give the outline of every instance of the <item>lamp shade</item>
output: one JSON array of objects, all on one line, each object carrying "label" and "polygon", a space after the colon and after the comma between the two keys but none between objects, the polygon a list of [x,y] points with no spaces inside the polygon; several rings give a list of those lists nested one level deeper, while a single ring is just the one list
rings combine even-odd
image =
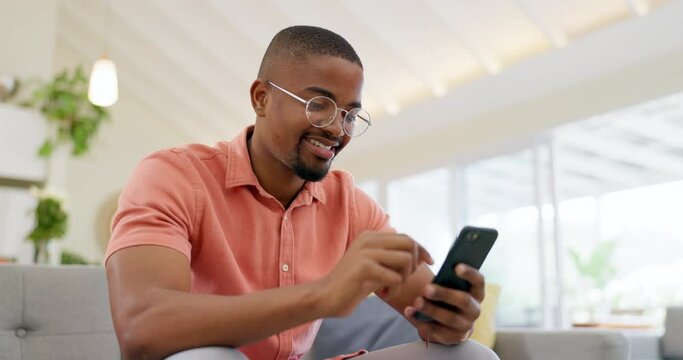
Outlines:
[{"label": "lamp shade", "polygon": [[90,78],[88,90],[88,97],[91,103],[99,106],[106,107],[113,105],[118,99],[118,84],[116,66],[113,61],[106,58],[101,58],[95,62]]}]

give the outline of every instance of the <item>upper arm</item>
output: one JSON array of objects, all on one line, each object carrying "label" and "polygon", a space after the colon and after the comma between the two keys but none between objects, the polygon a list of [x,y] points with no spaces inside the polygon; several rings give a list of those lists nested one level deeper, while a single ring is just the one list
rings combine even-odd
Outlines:
[{"label": "upper arm", "polygon": [[186,159],[172,151],[165,150],[151,155],[139,163],[125,187],[119,199],[118,208],[112,223],[112,233],[105,257],[105,263],[116,252],[129,247],[141,245],[157,245],[169,247],[180,252],[190,259],[191,255],[191,242],[197,227],[198,214],[200,206],[193,172]]},{"label": "upper arm", "polygon": [[173,151],[160,151],[146,158],[138,165],[126,186],[119,200],[119,206],[112,225],[112,234],[105,258],[112,314],[117,331],[121,336],[120,330],[134,326],[133,319],[153,307],[155,295],[161,290],[172,290],[189,291],[191,276],[190,268],[191,248],[191,239],[195,226],[197,203],[194,185],[186,161]]},{"label": "upper arm", "polygon": [[111,307],[114,320],[125,320],[145,310],[148,305],[146,302],[151,299],[157,290],[167,290],[190,291],[191,279],[190,265],[185,256],[176,250],[160,246],[136,246],[123,249],[112,255],[106,265],[107,277]]},{"label": "upper arm", "polygon": [[180,291],[189,292],[191,284],[191,275],[189,262],[183,254],[175,250],[161,246],[145,245],[125,248],[113,254],[106,263],[106,269],[110,304],[113,322],[122,350],[126,349],[127,357],[137,357],[132,354],[149,345],[150,341],[144,336],[153,336],[149,326],[153,323],[146,315],[159,313],[159,309],[166,306],[162,300],[168,291]]}]

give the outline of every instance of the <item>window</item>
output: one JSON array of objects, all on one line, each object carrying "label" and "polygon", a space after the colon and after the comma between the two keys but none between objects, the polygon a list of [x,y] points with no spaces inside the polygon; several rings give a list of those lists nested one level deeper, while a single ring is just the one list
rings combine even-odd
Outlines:
[{"label": "window", "polygon": [[392,218],[391,222],[399,231],[407,234],[412,237],[430,252],[435,262],[432,271],[437,271],[443,261],[447,252],[454,240],[454,232],[451,225],[448,208],[449,171],[444,168],[437,169],[389,182],[387,189],[388,212]]},{"label": "window", "polygon": [[435,272],[441,264],[457,230],[466,225],[498,228],[499,238],[481,270],[489,281],[502,285],[497,320],[499,326],[527,326],[564,327],[574,323],[603,321],[633,325],[659,325],[666,305],[683,304],[683,283],[679,280],[683,269],[683,233],[680,227],[683,211],[683,93],[564,126],[542,136],[526,147],[497,156],[428,171],[387,182],[387,186],[370,187],[368,192],[375,192],[377,198],[386,198],[393,225],[400,231],[408,233],[427,248],[436,260]]},{"label": "window", "polygon": [[534,159],[532,150],[527,149],[515,153],[475,162],[464,167],[463,188],[465,201],[458,205],[465,213],[463,225],[470,225],[497,228],[499,237],[481,269],[488,281],[501,285],[501,292],[499,300],[498,323],[502,326],[535,326],[541,324],[542,309],[541,280],[538,245],[539,241],[538,227],[539,216],[535,202],[534,173]]},{"label": "window", "polygon": [[[683,284],[678,276],[683,270],[683,236],[680,232],[681,215],[683,211],[683,113],[683,95],[677,95],[597,117],[558,129],[556,135],[560,198],[559,202],[561,237],[564,247],[565,296],[568,300],[572,322],[594,321],[659,323],[665,306],[683,302]],[[597,262],[591,266],[588,262],[591,257]]]}]

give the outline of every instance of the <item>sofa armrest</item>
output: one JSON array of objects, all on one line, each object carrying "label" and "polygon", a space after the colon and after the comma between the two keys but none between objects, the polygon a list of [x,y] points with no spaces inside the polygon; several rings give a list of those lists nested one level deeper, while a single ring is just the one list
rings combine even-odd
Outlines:
[{"label": "sofa armrest", "polygon": [[662,338],[661,344],[663,357],[669,359],[683,359],[683,340],[683,306],[673,306],[668,308],[667,309],[665,323],[665,332]]},{"label": "sofa armrest", "polygon": [[620,332],[607,330],[546,330],[512,329],[510,330],[499,330],[496,335],[495,351],[501,359],[510,360],[543,360],[547,359],[560,360],[574,360],[578,359],[587,360],[628,360],[629,343],[627,338]]}]

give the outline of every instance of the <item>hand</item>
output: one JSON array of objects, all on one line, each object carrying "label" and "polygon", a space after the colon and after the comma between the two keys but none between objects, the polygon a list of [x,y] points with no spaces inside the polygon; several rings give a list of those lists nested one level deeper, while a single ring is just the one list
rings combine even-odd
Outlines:
[{"label": "hand", "polygon": [[[458,264],[454,270],[459,277],[467,281],[472,285],[469,292],[452,289],[434,284],[430,284],[426,286],[422,295],[417,297],[412,306],[405,307],[404,314],[408,321],[416,327],[421,338],[426,341],[429,331],[429,341],[450,345],[459,343],[466,340],[471,334],[474,322],[480,315],[480,305],[485,296],[484,289],[485,281],[483,275],[477,270],[464,264]],[[452,311],[433,304],[425,299],[443,302],[455,306],[458,310]],[[416,310],[432,318],[434,322],[423,322],[414,318]]]},{"label": "hand", "polygon": [[321,298],[323,311],[327,316],[343,316],[350,315],[354,308],[373,291],[379,292],[382,297],[388,299],[399,293],[402,285],[406,280],[418,267],[423,262],[434,263],[427,251],[407,235],[383,232],[363,232],[353,243],[333,270],[326,276],[316,283],[324,294]]}]

